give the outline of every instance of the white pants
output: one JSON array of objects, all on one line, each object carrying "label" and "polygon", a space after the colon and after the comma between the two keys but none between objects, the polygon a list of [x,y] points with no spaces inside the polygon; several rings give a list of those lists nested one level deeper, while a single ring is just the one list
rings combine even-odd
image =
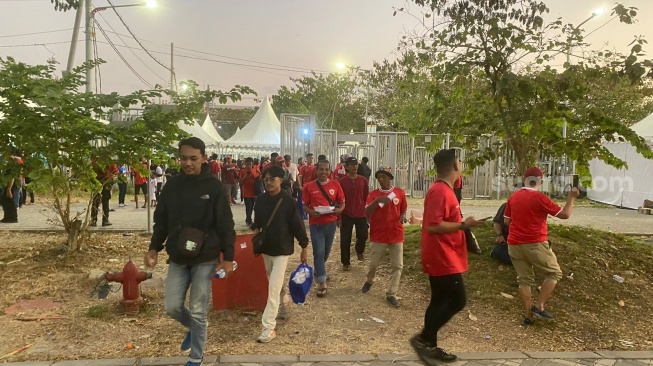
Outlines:
[{"label": "white pants", "polygon": [[289,258],[289,256],[270,256],[263,254],[264,263],[269,283],[268,292],[268,299],[262,318],[262,324],[264,328],[273,329],[276,327],[276,318],[278,314],[280,304],[281,294],[284,287],[284,282],[285,274]]}]

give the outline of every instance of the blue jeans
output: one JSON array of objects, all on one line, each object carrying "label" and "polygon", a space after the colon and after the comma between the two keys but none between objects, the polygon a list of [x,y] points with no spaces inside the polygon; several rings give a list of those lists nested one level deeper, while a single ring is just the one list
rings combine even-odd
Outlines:
[{"label": "blue jeans", "polygon": [[[200,362],[203,356],[207,334],[207,324],[208,304],[211,293],[211,286],[217,260],[194,265],[181,265],[170,262],[165,283],[165,295],[164,304],[166,312],[169,316],[179,322],[191,332],[191,342],[190,361]],[[190,286],[189,308],[184,307],[184,302]]]},{"label": "blue jeans", "polygon": [[310,231],[313,253],[314,258],[315,276],[319,284],[325,283],[327,278],[326,269],[326,262],[330,254],[336,230],[336,221],[325,225],[310,225]]}]

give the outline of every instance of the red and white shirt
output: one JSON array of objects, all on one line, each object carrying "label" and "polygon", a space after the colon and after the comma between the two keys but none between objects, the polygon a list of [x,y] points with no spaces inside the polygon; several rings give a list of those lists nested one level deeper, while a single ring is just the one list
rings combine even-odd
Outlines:
[{"label": "red and white shirt", "polygon": [[446,182],[437,180],[430,188],[425,198],[421,242],[421,252],[423,271],[430,276],[442,276],[466,272],[468,268],[467,250],[464,231],[460,230],[444,234],[430,233],[426,228],[436,226],[443,222],[453,222],[458,223],[462,221],[460,206],[453,190]]},{"label": "red and white shirt", "polygon": [[302,182],[304,186],[308,183],[315,180],[316,178],[316,165],[312,164],[314,165],[306,165],[301,167],[299,173],[302,177]]},{"label": "red and white shirt", "polygon": [[338,181],[342,178],[347,175],[347,173],[344,164],[340,163],[338,163],[332,173],[331,178]]},{"label": "red and white shirt", "polygon": [[[315,180],[305,184],[302,199],[304,205],[312,209],[319,206],[331,206],[318,187],[319,182]],[[322,187],[330,200],[336,204],[341,204],[345,202],[344,194],[340,184],[336,181],[329,179]],[[323,214],[317,217],[309,216],[309,225],[325,225],[333,222],[337,220],[337,216],[333,214]]]},{"label": "red and white shirt", "polygon": [[548,215],[556,216],[562,211],[561,207],[544,194],[528,187],[524,187],[517,191],[508,199],[505,210],[504,217],[511,219],[509,235],[507,239],[508,244],[513,245],[537,243],[548,241],[548,234],[547,219]]},{"label": "red and white shirt", "polygon": [[391,203],[382,207],[377,207],[373,214],[369,217],[370,229],[370,240],[373,242],[390,244],[403,243],[404,239],[404,227],[401,221],[401,215],[407,211],[407,202],[405,192],[401,188],[393,187],[387,190],[376,189],[369,193],[366,204],[368,207],[377,198],[381,196],[387,196],[394,192],[395,197],[391,201]]}]

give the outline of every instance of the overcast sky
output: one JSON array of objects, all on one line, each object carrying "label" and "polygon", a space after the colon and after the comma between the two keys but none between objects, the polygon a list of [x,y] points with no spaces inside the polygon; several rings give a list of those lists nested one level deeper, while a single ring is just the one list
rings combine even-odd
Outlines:
[{"label": "overcast sky", "polygon": [[[303,74],[286,69],[297,68],[329,72],[336,71],[335,63],[340,62],[368,69],[374,60],[392,59],[399,39],[405,30],[416,27],[416,20],[406,15],[393,16],[393,7],[405,6],[404,0],[159,0],[157,9],[141,7],[118,9],[126,23],[160,62],[170,66],[170,43],[174,42],[176,49],[175,68],[178,81],[193,79],[204,87],[227,89],[236,84],[247,85],[263,96],[275,93],[281,85],[290,85],[289,77]],[[0,57],[12,56],[21,61],[32,64],[43,63],[52,56],[65,68],[75,16],[74,11],[56,12],[49,0],[0,0]],[[653,27],[649,24],[653,14],[653,0],[622,0],[625,5],[639,7],[638,24],[627,26],[614,20],[592,34],[588,40],[597,49],[607,43],[624,51],[635,35],[643,35],[652,43],[647,49],[653,56]],[[102,91],[126,93],[136,89],[148,88],[127,67],[108,44],[97,43],[99,57],[107,61],[102,67]],[[583,21],[597,8],[613,6],[614,0],[546,0],[551,10],[549,21],[560,15],[564,21],[577,24]],[[142,51],[118,47],[126,60],[149,83],[167,84],[171,74]],[[126,29],[111,10],[97,13],[96,17],[105,31],[127,34]],[[606,23],[610,18],[609,11],[587,23],[586,29],[592,30]],[[107,33],[115,44],[137,47],[133,39]],[[79,42],[75,61],[78,66],[84,60],[84,42]],[[138,3],[142,0],[113,0],[114,5]],[[94,7],[109,5],[107,0],[94,0]],[[45,43],[45,46],[3,47],[7,46]],[[19,36],[12,35],[48,31],[56,32]],[[104,36],[98,31],[97,42],[106,42]],[[231,65],[215,61],[242,64]],[[250,98],[245,104],[254,104]]]}]

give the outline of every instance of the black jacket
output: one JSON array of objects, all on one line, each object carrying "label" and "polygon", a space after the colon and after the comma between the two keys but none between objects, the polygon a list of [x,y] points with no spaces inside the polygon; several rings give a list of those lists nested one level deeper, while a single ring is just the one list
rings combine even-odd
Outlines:
[{"label": "black jacket", "polygon": [[362,163],[358,165],[357,174],[360,175],[364,176],[369,181],[371,174],[371,168],[366,164]]},{"label": "black jacket", "polygon": [[254,211],[255,217],[251,229],[262,229],[267,223],[280,198],[284,200],[280,206],[269,226],[265,231],[266,232],[263,253],[270,256],[291,255],[294,253],[294,242],[295,238],[299,241],[299,245],[303,248],[307,248],[308,240],[304,223],[299,214],[296,201],[286,192],[282,190],[279,194],[272,196],[267,192],[259,195],[256,200]]},{"label": "black jacket", "polygon": [[[168,179],[160,194],[154,214],[154,220],[153,233],[149,249],[158,251],[162,250],[165,242],[166,250],[172,263],[187,265],[202,263],[217,259],[222,252],[224,261],[233,261],[235,237],[234,223],[230,206],[223,191],[222,183],[211,174],[209,166],[204,164],[200,175],[187,175],[182,172],[176,176]],[[204,231],[208,235],[198,256],[189,259],[178,251],[179,234],[182,226],[190,226]]]}]

